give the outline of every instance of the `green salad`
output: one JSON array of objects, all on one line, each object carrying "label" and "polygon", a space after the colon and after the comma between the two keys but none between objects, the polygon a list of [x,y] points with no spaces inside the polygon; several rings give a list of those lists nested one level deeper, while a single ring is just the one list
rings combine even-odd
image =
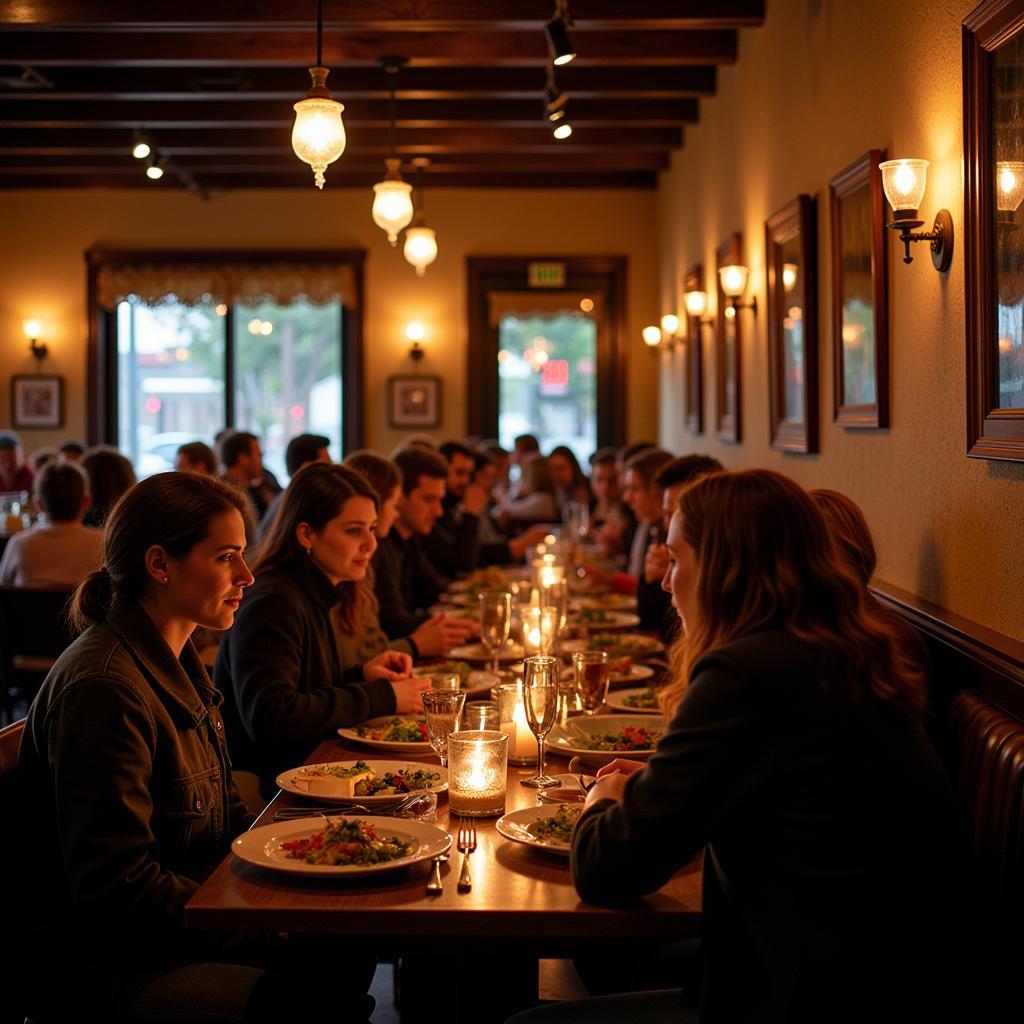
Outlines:
[{"label": "green salad", "polygon": [[527,827],[527,831],[541,842],[555,844],[570,844],[572,831],[582,811],[582,805],[576,804],[562,804],[555,815],[536,819]]},{"label": "green salad", "polygon": [[659,707],[658,700],[658,692],[654,687],[649,687],[641,693],[633,694],[623,698],[623,704],[628,707],[639,709],[655,709]]},{"label": "green salad", "polygon": [[360,760],[350,767],[339,765],[316,765],[303,769],[303,778],[327,777],[348,778],[369,773],[370,777],[362,779],[354,786],[354,795],[363,796],[394,795],[419,790],[431,790],[440,780],[440,774],[428,767],[418,768],[411,765],[399,772],[388,772],[378,776],[366,762]]},{"label": "green salad", "polygon": [[416,844],[395,836],[379,837],[371,825],[359,819],[339,819],[328,822],[327,827],[306,838],[286,841],[280,845],[286,857],[304,861],[308,864],[340,866],[378,864],[406,857],[415,850]]},{"label": "green salad", "polygon": [[400,717],[393,717],[375,725],[359,725],[356,730],[359,737],[376,741],[419,743],[429,742],[425,721]]},{"label": "green salad", "polygon": [[653,638],[637,634],[595,633],[589,639],[587,648],[591,650],[600,650],[610,648],[638,651],[659,649],[661,643]]},{"label": "green salad", "polygon": [[628,726],[617,733],[592,734],[581,740],[581,746],[589,750],[609,752],[623,752],[652,750],[662,735],[661,731],[638,726]]},{"label": "green salad", "polygon": [[460,677],[460,685],[465,687],[469,675],[472,670],[471,665],[464,661],[449,660],[422,666],[419,671],[428,676],[456,674]]}]

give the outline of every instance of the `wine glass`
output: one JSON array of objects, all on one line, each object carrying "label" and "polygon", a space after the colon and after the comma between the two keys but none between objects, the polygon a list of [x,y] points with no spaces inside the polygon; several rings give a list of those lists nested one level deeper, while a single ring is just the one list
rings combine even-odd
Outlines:
[{"label": "wine glass", "polygon": [[576,688],[581,700],[584,712],[588,717],[594,715],[606,700],[610,681],[610,671],[608,663],[608,655],[606,651],[585,651],[573,651],[572,658]]},{"label": "wine glass", "polygon": [[441,767],[447,767],[448,735],[459,730],[461,716],[466,698],[466,691],[438,690],[431,690],[421,694],[425,712],[428,737],[431,746],[440,759]]},{"label": "wine glass", "polygon": [[524,662],[524,705],[527,723],[537,739],[538,746],[537,775],[521,781],[522,785],[532,788],[547,788],[560,786],[559,780],[545,774],[545,740],[556,719],[558,707],[558,684],[557,679],[558,659],[548,656],[527,657]]},{"label": "wine glass", "polygon": [[499,672],[499,655],[510,635],[512,616],[511,602],[512,598],[511,592],[483,592],[478,597],[481,633],[481,640],[488,653],[493,659],[493,671],[496,677]]},{"label": "wine glass", "polygon": [[541,587],[540,600],[542,606],[548,606],[556,608],[558,613],[558,621],[556,627],[556,633],[559,637],[565,629],[567,624],[569,605],[569,589],[567,579],[551,580]]}]

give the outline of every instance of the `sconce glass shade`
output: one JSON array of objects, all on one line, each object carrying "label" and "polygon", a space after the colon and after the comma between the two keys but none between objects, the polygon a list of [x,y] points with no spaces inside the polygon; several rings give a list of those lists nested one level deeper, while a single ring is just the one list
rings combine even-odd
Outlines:
[{"label": "sconce glass shade", "polygon": [[792,291],[796,284],[798,279],[798,266],[793,263],[784,263],[782,273],[782,279],[784,290],[787,292]]},{"label": "sconce glass shade", "polygon": [[309,68],[313,84],[306,98],[294,104],[295,116],[291,139],[294,153],[302,161],[310,165],[313,170],[316,187],[322,189],[325,183],[324,172],[328,166],[340,157],[345,149],[347,139],[342,117],[344,105],[333,99],[325,84],[329,69],[320,67]]},{"label": "sconce glass shade", "polygon": [[719,273],[722,290],[728,298],[737,298],[743,294],[746,288],[748,273],[748,267],[741,265],[729,265],[719,268]]},{"label": "sconce glass shade", "polygon": [[661,338],[661,331],[659,327],[655,325],[648,325],[643,328],[642,337],[645,344],[649,347],[656,347],[660,344]]},{"label": "sconce glass shade", "polygon": [[662,334],[670,337],[674,336],[678,333],[679,325],[679,318],[674,314],[666,314],[661,317],[660,323]]},{"label": "sconce glass shade", "polygon": [[413,204],[411,199],[412,185],[402,180],[399,168],[401,161],[397,158],[387,158],[385,162],[387,166],[387,173],[384,180],[372,186],[375,194],[372,210],[372,217],[376,225],[386,232],[391,245],[396,246],[399,232],[411,222],[414,214]]},{"label": "sconce glass shade", "polygon": [[999,161],[996,167],[996,175],[997,181],[996,198],[998,210],[1006,212],[1016,211],[1024,200],[1024,162],[1018,161]]},{"label": "sconce glass shade", "polygon": [[438,254],[438,249],[435,231],[420,222],[406,230],[403,252],[405,259],[415,268],[417,276],[423,277],[427,266],[434,262]]},{"label": "sconce glass shade", "polygon": [[926,187],[926,176],[929,162],[921,159],[900,159],[882,162],[879,166],[882,176],[883,189],[890,206],[899,219],[900,211],[910,211],[915,214],[921,207]]},{"label": "sconce glass shade", "polygon": [[688,312],[691,316],[698,317],[703,316],[707,307],[707,296],[705,292],[700,290],[695,290],[684,293],[684,303]]},{"label": "sconce glass shade", "polygon": [[27,319],[23,321],[23,330],[25,337],[29,340],[37,340],[41,333],[41,325],[40,321],[33,319]]}]

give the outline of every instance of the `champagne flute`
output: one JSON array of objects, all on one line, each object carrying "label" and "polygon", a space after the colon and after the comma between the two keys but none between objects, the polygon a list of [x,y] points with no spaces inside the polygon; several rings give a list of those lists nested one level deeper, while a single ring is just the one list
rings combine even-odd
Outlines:
[{"label": "champagne flute", "polygon": [[451,733],[459,731],[460,721],[466,698],[466,691],[440,690],[430,690],[421,695],[425,711],[428,739],[432,748],[439,757],[442,767],[447,767],[448,737]]},{"label": "champagne flute", "polygon": [[523,684],[525,713],[529,727],[536,737],[538,745],[537,775],[521,781],[522,785],[532,788],[548,788],[560,785],[559,780],[545,774],[545,740],[557,717],[558,703],[557,659],[549,656],[527,657],[524,662],[524,679]]},{"label": "champagne flute", "polygon": [[488,653],[493,659],[493,671],[496,677],[499,672],[499,655],[510,635],[512,615],[511,607],[512,597],[510,592],[485,592],[480,594],[478,598],[481,632],[481,640]]},{"label": "champagne flute", "polygon": [[606,651],[584,651],[573,652],[572,657],[576,689],[580,697],[585,715],[589,717],[594,715],[606,700],[610,681],[610,671],[608,663],[608,655]]}]

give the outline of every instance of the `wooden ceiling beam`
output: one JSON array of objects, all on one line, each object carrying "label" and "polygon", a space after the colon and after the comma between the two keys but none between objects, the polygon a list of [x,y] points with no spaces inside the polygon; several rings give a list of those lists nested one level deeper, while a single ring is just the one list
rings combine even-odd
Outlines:
[{"label": "wooden ceiling beam", "polygon": [[[66,30],[62,27],[54,30],[3,31],[0,35],[0,64],[25,64],[40,68],[56,65],[235,67],[257,65],[306,67],[313,62],[315,51],[313,32],[290,30],[228,32],[224,31],[112,31],[97,25],[94,31]],[[329,68],[357,62],[373,65],[382,54],[401,53],[419,67],[462,65],[536,66],[539,72],[548,60],[548,46],[539,25],[530,31],[491,32],[485,24],[470,32],[381,32],[324,33],[324,62]],[[638,32],[572,30],[580,65],[710,65],[734,62],[738,53],[735,29],[696,31],[658,29]]]}]

